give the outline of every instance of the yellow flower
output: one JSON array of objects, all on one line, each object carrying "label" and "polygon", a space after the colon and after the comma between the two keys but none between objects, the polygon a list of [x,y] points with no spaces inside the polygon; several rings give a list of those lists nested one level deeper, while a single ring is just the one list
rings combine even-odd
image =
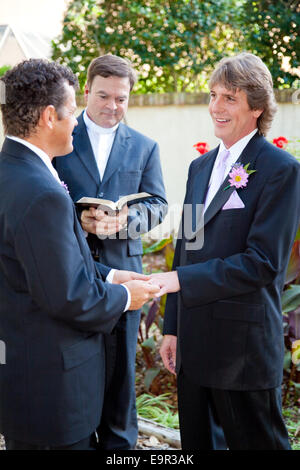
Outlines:
[{"label": "yellow flower", "polygon": [[300,364],[300,340],[297,340],[292,343],[292,361],[295,365]]}]

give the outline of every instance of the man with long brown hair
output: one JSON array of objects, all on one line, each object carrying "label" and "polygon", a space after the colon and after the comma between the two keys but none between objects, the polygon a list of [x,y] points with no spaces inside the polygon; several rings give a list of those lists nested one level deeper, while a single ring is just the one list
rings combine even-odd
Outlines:
[{"label": "man with long brown hair", "polygon": [[[281,415],[281,388],[284,349],[281,304],[281,297],[289,256],[299,223],[300,213],[300,165],[293,156],[269,143],[264,137],[269,129],[276,110],[271,74],[261,60],[253,54],[243,53],[222,60],[213,73],[210,82],[210,101],[209,108],[216,136],[221,140],[218,147],[195,160],[190,166],[184,210],[202,204],[204,216],[192,237],[196,237],[204,230],[204,246],[193,248],[193,241],[184,236],[177,241],[173,272],[152,276],[162,287],[161,293],[170,292],[167,300],[164,323],[164,339],[160,349],[165,366],[173,373],[177,372],[180,427],[183,449],[215,449],[228,447],[232,450],[289,449],[288,435]],[[183,217],[182,233],[186,234],[185,225],[192,222]],[[226,444],[220,440],[222,431],[225,436]]]}]

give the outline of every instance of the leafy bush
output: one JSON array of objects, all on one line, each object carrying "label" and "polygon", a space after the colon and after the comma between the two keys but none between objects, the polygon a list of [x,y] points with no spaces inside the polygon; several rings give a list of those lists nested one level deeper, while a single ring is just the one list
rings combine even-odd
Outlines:
[{"label": "leafy bush", "polygon": [[137,411],[138,415],[143,418],[150,419],[162,425],[172,428],[179,428],[178,412],[174,411],[174,406],[165,402],[170,394],[166,393],[161,395],[157,397],[147,394],[143,394],[138,397],[136,401]]},{"label": "leafy bush", "polygon": [[11,66],[5,65],[1,67],[0,68],[0,77],[4,75],[5,75],[5,74],[9,69],[10,71]]}]

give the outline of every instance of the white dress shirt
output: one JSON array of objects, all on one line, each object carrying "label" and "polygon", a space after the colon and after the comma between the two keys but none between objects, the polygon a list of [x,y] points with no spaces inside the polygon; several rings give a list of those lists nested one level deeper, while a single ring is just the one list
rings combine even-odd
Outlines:
[{"label": "white dress shirt", "polygon": [[[47,167],[53,176],[57,181],[60,185],[62,183],[55,168],[53,166],[50,158],[43,150],[36,146],[26,140],[13,136],[6,136],[8,138],[15,141],[25,146],[35,153],[39,157],[40,157],[43,162]],[[127,300],[124,312],[129,308],[131,301],[131,296],[130,292],[126,286],[122,284],[122,286],[126,289],[127,295]],[[111,269],[106,278],[106,282],[112,283],[113,275],[114,277],[115,269]]]},{"label": "white dress shirt", "polygon": [[104,128],[98,125],[90,119],[85,109],[83,116],[87,131],[91,144],[98,168],[101,180],[102,180],[114,140],[115,136],[119,123],[114,126],[110,128]]},{"label": "white dress shirt", "polygon": [[226,164],[226,168],[224,177],[224,181],[225,179],[232,167],[238,160],[241,154],[246,146],[257,131],[257,128],[254,130],[249,134],[238,141],[233,145],[229,148],[226,148],[222,140],[220,144],[217,157],[215,161],[213,171],[212,170],[210,181],[211,179],[212,181],[213,177],[214,170],[217,165],[219,157],[223,150],[227,150],[231,153],[227,160]]},{"label": "white dress shirt", "polygon": [[[211,175],[209,183],[209,187],[210,187],[216,173],[218,164],[220,159],[220,157],[224,150],[229,150],[230,154],[226,162],[226,167],[223,182],[230,171],[232,167],[238,160],[244,149],[251,139],[255,134],[257,132],[257,128],[249,134],[238,141],[233,145],[229,148],[226,148],[223,142],[221,140],[218,152]],[[211,196],[210,200],[214,199]],[[206,205],[205,209],[209,206]]]}]

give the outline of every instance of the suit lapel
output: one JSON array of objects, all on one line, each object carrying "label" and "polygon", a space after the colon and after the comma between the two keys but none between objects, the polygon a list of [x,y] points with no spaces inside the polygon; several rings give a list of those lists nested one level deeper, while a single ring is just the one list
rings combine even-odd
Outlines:
[{"label": "suit lapel", "polygon": [[[229,176],[228,174],[206,211],[204,217],[204,225],[206,225],[224,205],[236,188],[235,187],[231,187],[225,190],[225,189],[229,184]],[[264,138],[256,133],[249,142],[243,151],[237,163],[241,163],[243,166],[250,162],[249,169],[251,170],[255,169],[255,164],[257,156],[259,152],[265,141]]]},{"label": "suit lapel", "polygon": [[195,176],[193,184],[193,191],[192,200],[193,204],[202,204],[204,203],[212,170],[218,152],[218,148],[216,148],[208,155],[205,158],[201,164],[197,173]]},{"label": "suit lapel", "polygon": [[118,129],[117,129],[115,138],[106,167],[103,177],[102,184],[106,183],[111,177],[114,172],[118,170],[120,166],[120,162],[124,159],[125,155],[128,151],[128,147],[130,139],[130,135],[127,128],[124,124],[120,123]]},{"label": "suit lapel", "polygon": [[197,205],[204,204],[208,188],[210,178],[211,174],[218,151],[218,147],[213,150],[202,159],[200,156],[199,166],[194,177],[193,181],[191,183],[191,189],[192,193],[191,196],[186,198],[185,203],[188,204],[192,203],[190,208],[185,211],[185,215],[188,210],[192,208],[192,213],[189,213],[188,218],[191,217],[191,220],[185,221],[184,224],[186,227],[186,222],[189,226],[189,229],[185,228],[184,233],[185,238],[188,240],[192,239],[195,235],[203,226],[203,222],[202,211],[196,210]]},{"label": "suit lapel", "polygon": [[235,188],[236,187],[231,187],[225,190],[225,189],[229,184],[229,176],[227,176],[213,199],[207,209],[204,215],[204,225],[206,225],[223,206],[229,198],[232,193],[234,192]]},{"label": "suit lapel", "polygon": [[78,118],[78,126],[75,127],[73,134],[74,144],[74,148],[83,164],[99,187],[100,181],[100,176],[99,171],[92,148],[90,141],[85,124],[83,118],[83,112]]}]

